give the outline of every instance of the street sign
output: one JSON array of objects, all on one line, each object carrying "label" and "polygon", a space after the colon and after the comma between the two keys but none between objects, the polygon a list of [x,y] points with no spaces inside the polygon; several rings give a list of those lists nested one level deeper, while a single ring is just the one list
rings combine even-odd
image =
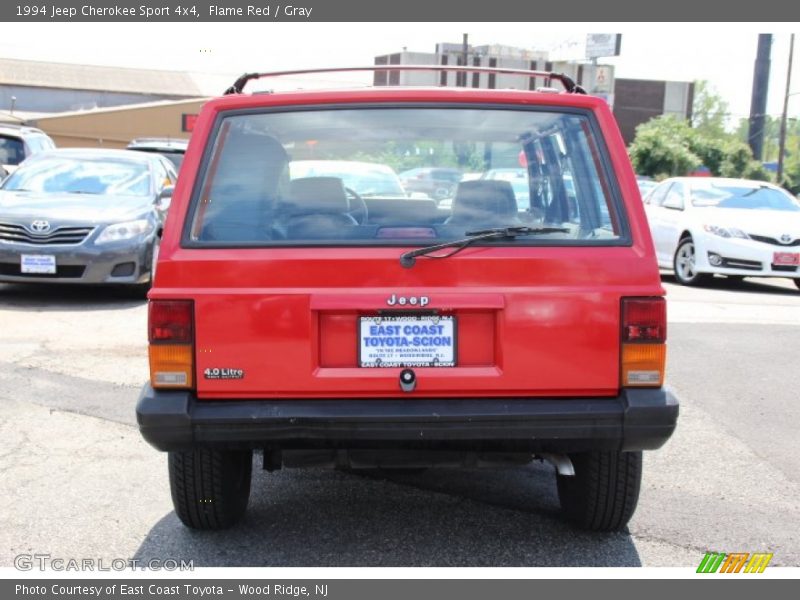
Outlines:
[{"label": "street sign", "polygon": [[621,34],[588,34],[586,44],[586,58],[591,59],[602,57],[617,56],[620,54],[621,42]]},{"label": "street sign", "polygon": [[612,77],[611,68],[607,66],[595,66],[594,83],[592,90],[594,92],[608,92],[612,91]]}]

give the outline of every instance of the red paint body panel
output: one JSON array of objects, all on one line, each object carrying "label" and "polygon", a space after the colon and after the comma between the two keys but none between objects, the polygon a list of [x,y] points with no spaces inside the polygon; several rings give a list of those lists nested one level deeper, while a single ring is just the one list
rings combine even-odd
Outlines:
[{"label": "red paint body panel", "polygon": [[[658,296],[664,294],[638,189],[616,122],[605,102],[591,96],[495,90],[381,88],[366,90],[228,96],[208,102],[199,116],[174,195],[161,246],[158,273],[150,298],[194,299],[198,398],[350,398],[415,397],[614,396],[619,392],[620,299],[625,296]],[[214,249],[180,247],[180,239],[205,142],[220,111],[267,107],[406,102],[572,107],[592,110],[597,119],[627,215],[632,245],[611,247],[472,247],[447,260],[419,259],[412,269],[401,268],[398,258],[406,248],[371,247]],[[417,369],[418,386],[412,394],[400,392],[397,369],[360,369],[357,365],[357,318],[388,309],[386,301],[392,294],[429,297],[427,309],[457,317],[457,367]],[[208,367],[244,369],[245,377],[238,380],[203,380],[202,371]]]}]

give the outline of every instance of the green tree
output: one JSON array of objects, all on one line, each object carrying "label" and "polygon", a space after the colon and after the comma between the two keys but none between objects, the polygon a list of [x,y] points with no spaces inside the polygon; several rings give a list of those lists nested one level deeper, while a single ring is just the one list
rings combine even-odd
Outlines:
[{"label": "green tree", "polygon": [[729,140],[725,146],[725,157],[720,166],[719,175],[725,177],[740,177],[750,179],[769,181],[770,175],[760,162],[754,160],[750,147],[746,144],[737,140]]},{"label": "green tree", "polygon": [[702,165],[708,168],[712,175],[718,176],[720,174],[722,165],[726,159],[727,151],[729,140],[721,136],[706,136],[695,130],[687,134],[687,141],[691,150],[700,160]]},{"label": "green tree", "polygon": [[707,137],[723,137],[727,135],[727,126],[729,114],[729,105],[717,92],[710,82],[703,80],[694,81],[694,94],[691,125],[694,130]]},{"label": "green tree", "polygon": [[635,139],[629,148],[629,154],[636,173],[661,179],[672,176],[686,175],[701,165],[701,160],[690,148],[689,140],[692,136],[692,131],[687,122],[672,115],[663,115],[637,126]]}]

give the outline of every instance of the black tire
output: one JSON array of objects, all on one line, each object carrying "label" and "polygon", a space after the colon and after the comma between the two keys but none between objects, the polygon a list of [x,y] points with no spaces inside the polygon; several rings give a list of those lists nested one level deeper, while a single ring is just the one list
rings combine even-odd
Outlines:
[{"label": "black tire", "polygon": [[249,499],[252,467],[252,451],[224,451],[208,449],[198,449],[193,451],[183,452],[170,452],[168,457],[170,488],[175,512],[182,522],[191,529],[210,530],[225,529],[235,524],[245,513]]},{"label": "black tire", "polygon": [[642,452],[607,452],[595,451],[570,455],[575,471],[575,476],[565,476],[557,475],[557,485],[562,511],[569,520],[581,528],[592,531],[617,531],[624,528],[634,513],[639,495],[642,472]]},{"label": "black tire", "polygon": [[694,243],[691,237],[684,237],[679,243],[673,258],[673,268],[676,281],[682,285],[689,286],[698,286],[708,282],[712,276],[706,273],[699,273],[694,270]]}]

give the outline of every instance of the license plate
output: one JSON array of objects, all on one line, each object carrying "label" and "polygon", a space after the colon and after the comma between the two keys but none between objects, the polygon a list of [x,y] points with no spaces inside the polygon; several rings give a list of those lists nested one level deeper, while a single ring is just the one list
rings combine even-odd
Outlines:
[{"label": "license plate", "polygon": [[455,318],[451,316],[390,316],[386,317],[361,317],[359,331],[359,366],[364,367],[454,367],[456,362],[456,325]]},{"label": "license plate", "polygon": [[29,255],[23,254],[21,257],[21,273],[34,274],[56,274],[56,261],[54,255]]},{"label": "license plate", "polygon": [[793,266],[800,265],[800,253],[780,252],[775,252],[773,258],[773,265]]}]

